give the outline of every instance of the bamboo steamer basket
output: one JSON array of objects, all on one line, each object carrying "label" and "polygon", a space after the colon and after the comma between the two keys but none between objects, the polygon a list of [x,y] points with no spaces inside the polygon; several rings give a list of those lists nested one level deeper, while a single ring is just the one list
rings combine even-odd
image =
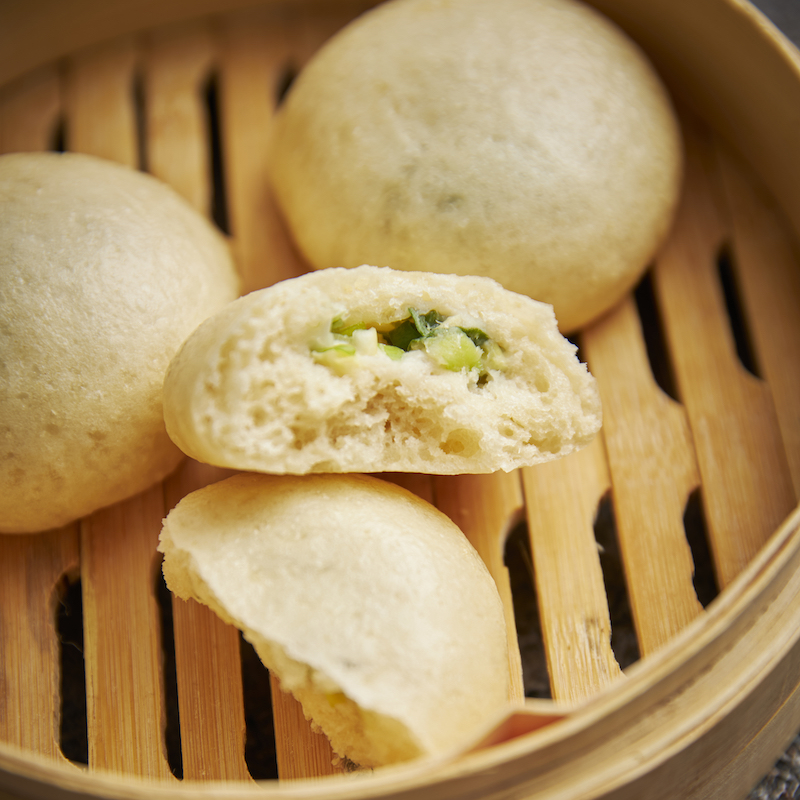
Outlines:
[{"label": "bamboo steamer basket", "polygon": [[[640,289],[579,337],[580,350],[600,384],[605,410],[604,432],[589,449],[551,464],[506,475],[446,477],[394,476],[453,516],[486,561],[507,607],[511,666],[527,655],[515,633],[514,595],[503,552],[510,529],[525,520],[551,699],[522,698],[524,686],[514,686],[520,706],[487,726],[466,752],[351,776],[333,760],[327,740],[310,730],[295,702],[271,682],[278,779],[253,780],[245,756],[245,708],[239,635],[195,603],[172,602],[182,778],[174,777],[166,750],[164,654],[156,586],[156,542],[162,517],[187,492],[219,477],[220,472],[189,461],[160,486],[54,533],[0,538],[0,798],[168,800],[390,798],[571,798],[736,798],[745,796],[800,729],[800,378],[800,57],[761,14],[742,0],[655,1],[593,0],[643,46],[668,84],[680,110],[688,158],[685,185],[675,228]],[[271,119],[282,86],[328,36],[366,7],[341,0],[272,2],[42,0],[0,6],[0,152],[49,149],[56,143],[150,170],[227,226],[248,290],[306,270],[289,243],[269,196],[265,155]],[[60,744],[62,658],[54,619],[60,585],[78,574],[82,593],[88,766],[67,760]],[[611,645],[610,594],[622,590],[627,596],[641,658],[623,669]],[[702,553],[686,539],[688,498],[702,498],[702,528],[718,594],[704,605],[692,573]],[[593,523],[606,498],[625,577],[604,576]]]}]

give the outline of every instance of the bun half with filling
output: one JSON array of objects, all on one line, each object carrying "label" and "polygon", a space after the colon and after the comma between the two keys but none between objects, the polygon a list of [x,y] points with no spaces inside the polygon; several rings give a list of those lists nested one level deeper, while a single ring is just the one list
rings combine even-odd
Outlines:
[{"label": "bun half with filling", "polygon": [[170,365],[163,388],[166,428],[177,445],[193,458],[221,466],[271,473],[358,472],[390,471],[451,474],[505,471],[562,457],[588,443],[601,427],[601,407],[596,382],[576,356],[576,347],[559,333],[552,307],[506,290],[489,278],[395,271],[366,265],[352,269],[331,269],[309,273],[240,298],[201,325],[187,340]]}]

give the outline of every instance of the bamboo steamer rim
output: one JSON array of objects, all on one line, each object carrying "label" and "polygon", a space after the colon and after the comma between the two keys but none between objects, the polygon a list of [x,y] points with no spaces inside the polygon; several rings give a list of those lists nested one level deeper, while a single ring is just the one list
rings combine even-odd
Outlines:
[{"label": "bamboo steamer rim", "polygon": [[[462,791],[472,777],[495,774],[512,764],[524,780],[525,770],[516,766],[533,757],[584,735],[613,716],[622,725],[638,701],[640,714],[679,696],[692,682],[694,670],[716,670],[734,647],[738,626],[746,625],[754,607],[762,609],[764,619],[780,625],[778,598],[800,593],[791,583],[800,569],[800,507],[797,508],[750,564],[717,599],[704,615],[689,625],[662,650],[629,668],[626,679],[554,724],[465,756],[428,760],[385,769],[370,778],[338,778],[277,784],[156,783],[134,777],[93,773],[30,754],[0,742],[0,770],[3,774],[3,787],[22,796],[129,798],[233,798],[249,796],[315,798],[395,796],[428,788],[438,797],[485,796]],[[725,108],[714,107],[710,116],[739,149],[746,152],[783,207],[797,236],[800,229],[800,153],[782,162],[766,144],[781,146],[800,130],[800,55],[761,14],[744,0],[709,0],[709,5],[735,26],[745,26],[752,47],[767,60],[769,73],[781,87],[789,85],[798,102],[784,102],[799,124],[774,132],[778,140],[758,141],[764,131],[758,127],[739,130],[736,114],[725,121]],[[684,746],[694,733],[688,728],[664,733],[664,747],[632,766],[627,750],[620,753],[620,770],[614,782],[617,786],[667,760],[672,749]],[[708,724],[733,697],[748,690],[752,678],[743,662],[734,683],[720,684],[718,693],[705,695],[703,707],[692,709],[691,719]],[[93,30],[97,41],[132,28],[134,19],[124,13]],[[629,0],[597,0],[595,6],[624,24],[631,12]],[[800,640],[800,610],[793,625],[770,658],[774,663]],[[189,11],[156,12],[156,24],[185,17]],[[49,54],[34,52],[24,72],[65,51]],[[21,74],[0,62],[0,85]],[[552,711],[553,705],[546,701],[528,701],[530,710]],[[201,8],[204,13],[220,10],[226,4],[211,2]],[[93,2],[75,2],[76,7],[90,13]],[[690,98],[702,106],[705,89]],[[0,30],[13,30],[3,23],[0,10]],[[31,14],[38,13],[36,2],[30,4]],[[663,62],[663,53],[656,53],[656,62]],[[173,4],[161,3],[162,8],[172,9]],[[752,633],[745,629],[741,642]],[[134,9],[136,3],[119,4]],[[0,33],[0,52],[5,48]]]}]

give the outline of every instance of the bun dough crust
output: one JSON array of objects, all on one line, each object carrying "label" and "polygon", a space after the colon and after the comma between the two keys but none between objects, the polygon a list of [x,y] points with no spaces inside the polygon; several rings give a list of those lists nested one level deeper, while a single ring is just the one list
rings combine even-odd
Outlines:
[{"label": "bun dough crust", "polygon": [[667,233],[678,196],[682,161],[679,131],[667,94],[638,47],[608,20],[584,4],[570,0],[394,0],[369,11],[329,40],[298,76],[277,116],[272,153],[274,191],[300,249],[314,268],[375,264],[400,269],[490,276],[510,289],[554,305],[561,331],[568,334],[605,312],[634,285]]},{"label": "bun dough crust", "polygon": [[274,476],[242,474],[190,494],[166,518],[158,548],[164,553],[163,571],[168,587],[181,598],[194,598],[243,631],[269,669],[278,675],[283,689],[297,695],[305,711],[327,734],[336,752],[363,766],[376,766],[447,751],[473,736],[477,728],[510,703],[507,641],[502,604],[491,576],[463,533],[437,509],[396,485],[366,476]]},{"label": "bun dough crust", "polygon": [[[170,364],[164,386],[164,413],[169,434],[184,452],[196,459],[224,467],[273,473],[401,471],[446,474],[506,471],[560,457],[587,444],[601,427],[602,415],[596,382],[576,356],[576,348],[558,332],[551,307],[508,291],[488,278],[404,272],[364,265],[354,269],[330,269],[309,273],[242,297],[198,327]],[[381,352],[353,356],[348,370],[340,374],[317,360],[310,347],[316,337],[329,330],[333,319],[379,325],[407,318],[410,308],[464,319],[465,326],[479,328],[502,349],[502,368],[492,369],[481,380],[476,370],[443,368],[421,351],[409,351],[396,361]]]},{"label": "bun dough crust", "polygon": [[237,296],[239,281],[223,238],[169,187],[142,173],[92,157],[75,154],[8,154],[0,157],[0,499],[0,531],[31,532],[61,526],[106,505],[134,495],[168,474],[183,456],[167,437],[163,422],[161,388],[168,363],[186,336],[206,317]]}]

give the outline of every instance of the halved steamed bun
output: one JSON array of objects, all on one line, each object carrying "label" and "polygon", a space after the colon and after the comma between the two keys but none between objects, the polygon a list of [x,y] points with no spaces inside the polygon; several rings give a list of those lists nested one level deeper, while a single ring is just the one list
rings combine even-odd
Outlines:
[{"label": "halved steamed bun", "polygon": [[559,334],[551,307],[506,290],[488,278],[404,272],[368,266],[313,272],[244,296],[208,320],[191,335],[171,364],[164,383],[164,412],[168,432],[179,447],[195,459],[220,466],[271,473],[354,472],[396,471],[447,474],[505,471],[561,457],[590,442],[601,426],[601,406],[595,381],[576,356],[576,347]]},{"label": "halved steamed bun", "polygon": [[502,605],[493,580],[462,532],[436,508],[393,484],[365,476],[272,476],[244,473],[187,495],[167,516],[160,539],[165,580],[174,594],[206,604],[227,622],[239,628],[286,691],[294,693],[307,715],[329,738],[335,752],[364,767],[377,766],[445,752],[469,740],[480,726],[509,704],[508,650]]}]

